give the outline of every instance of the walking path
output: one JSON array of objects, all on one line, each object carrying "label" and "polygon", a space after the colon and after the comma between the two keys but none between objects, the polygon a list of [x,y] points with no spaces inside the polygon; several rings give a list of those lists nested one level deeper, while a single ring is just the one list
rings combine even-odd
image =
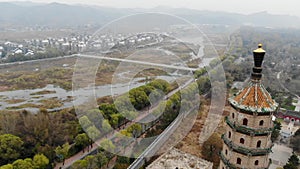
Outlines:
[{"label": "walking path", "polygon": [[[125,124],[121,126],[116,130],[114,130],[96,141],[91,145],[88,146],[84,148],[84,152],[82,151],[81,151],[69,158],[65,160],[65,162],[64,166],[62,162],[57,164],[54,169],[60,169],[61,166],[61,169],[65,169],[69,167],[75,162],[82,159],[87,156],[92,152],[96,150],[99,146],[101,142],[105,139],[109,139],[110,140],[121,130],[128,127],[136,122],[140,121],[148,115],[148,110],[145,110],[141,115],[134,120]],[[154,109],[153,107],[152,111]]]},{"label": "walking path", "polygon": [[[54,169],[60,169],[65,169],[69,167],[75,162],[89,155],[89,154],[97,149],[99,144],[105,139],[112,139],[120,130],[128,127],[133,124],[137,122],[139,122],[147,116],[151,112],[155,109],[157,105],[152,107],[148,110],[148,107],[145,108],[137,118],[119,127],[119,129],[111,132],[103,137],[99,139],[94,143],[93,142],[92,146],[87,146],[84,150],[86,151],[81,151],[69,158],[65,160],[64,166],[62,162],[57,164]],[[166,95],[164,99],[167,99],[178,91],[187,86],[194,81],[191,79],[188,81],[182,86],[173,91]]]}]

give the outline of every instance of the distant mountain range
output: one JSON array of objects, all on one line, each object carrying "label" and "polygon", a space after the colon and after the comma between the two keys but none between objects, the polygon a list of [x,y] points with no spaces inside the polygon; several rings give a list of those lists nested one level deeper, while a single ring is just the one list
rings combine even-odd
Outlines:
[{"label": "distant mountain range", "polygon": [[300,28],[300,18],[294,16],[284,15],[273,15],[263,12],[247,15],[224,12],[204,11],[182,8],[159,7],[151,9],[125,9],[94,6],[73,5],[69,5],[57,3],[44,4],[40,4],[29,2],[0,2],[0,28],[7,25],[14,26],[33,26],[35,25],[57,27],[69,27],[80,26],[90,24],[102,25],[120,17],[132,14],[144,12],[160,12],[167,13],[184,18],[193,23],[200,24],[215,24],[238,25],[247,25],[280,28]]}]

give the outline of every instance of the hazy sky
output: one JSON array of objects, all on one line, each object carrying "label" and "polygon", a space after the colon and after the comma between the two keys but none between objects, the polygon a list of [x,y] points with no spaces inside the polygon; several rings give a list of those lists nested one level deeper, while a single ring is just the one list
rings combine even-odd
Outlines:
[{"label": "hazy sky", "polygon": [[[204,10],[225,11],[241,13],[247,14],[252,13],[264,11],[268,11],[269,13],[276,14],[283,14],[296,15],[300,17],[300,0],[56,0],[56,2],[72,4],[76,3],[85,4],[94,4],[102,6],[119,7],[133,8],[137,7],[142,8],[148,8],[160,6],[183,7]],[[55,0],[31,0],[37,2],[55,2]],[[11,0],[0,0],[1,1],[9,1]],[[17,1],[13,0],[12,1]]]}]

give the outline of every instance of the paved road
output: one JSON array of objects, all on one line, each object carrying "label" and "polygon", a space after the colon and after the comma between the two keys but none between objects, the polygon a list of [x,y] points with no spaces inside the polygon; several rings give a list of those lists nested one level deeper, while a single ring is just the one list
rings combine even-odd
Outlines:
[{"label": "paved road", "polygon": [[277,74],[277,78],[281,87],[287,92],[289,92],[289,90],[281,83],[280,78],[282,71],[281,71]]},{"label": "paved road", "polygon": [[31,63],[44,61],[55,60],[65,58],[69,58],[79,56],[76,54],[72,54],[74,55],[69,55],[57,57],[51,58],[40,59],[34,60],[22,61],[16,62],[6,63],[0,64],[0,68],[2,66],[14,65],[17,65],[27,63]]},{"label": "paved road", "polygon": [[200,68],[195,69],[197,68],[192,68],[180,66],[176,66],[164,64],[154,63],[149,62],[145,61],[131,60],[128,59],[114,58],[102,56],[93,55],[79,54],[78,53],[79,58],[80,57],[92,58],[97,59],[110,60],[122,62],[133,63],[145,65],[155,66],[167,68],[170,68],[178,70],[182,70],[195,71],[199,69]]},{"label": "paved road", "polygon": [[92,55],[80,54],[75,54],[71,55],[63,56],[60,57],[50,58],[33,60],[16,62],[0,64],[0,66],[16,65],[20,64],[29,63],[39,62],[43,61],[54,60],[64,58],[76,57],[76,56],[89,58],[93,58],[107,60],[119,61],[120,62],[134,63],[146,65],[156,66],[161,67],[170,68],[178,70],[183,70],[194,71],[198,70],[196,68],[192,68],[180,66],[166,65],[168,64],[150,63],[152,62],[134,60],[124,59],[107,57],[103,56]]}]

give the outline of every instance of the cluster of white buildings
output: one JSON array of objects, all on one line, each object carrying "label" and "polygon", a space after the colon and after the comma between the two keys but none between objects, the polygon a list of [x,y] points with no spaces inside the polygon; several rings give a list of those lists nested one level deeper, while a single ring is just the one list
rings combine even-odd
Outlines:
[{"label": "cluster of white buildings", "polygon": [[91,49],[101,49],[102,51],[106,51],[111,49],[115,47],[128,47],[126,48],[135,47],[141,45],[145,45],[159,42],[163,40],[162,36],[152,33],[143,33],[141,34],[124,34],[110,35],[106,34],[98,35],[90,36],[92,35],[81,35],[68,37],[54,38],[36,39],[24,40],[20,43],[12,42],[8,41],[0,43],[0,57],[4,58],[13,55],[17,55],[32,56],[37,53],[41,53],[45,52],[50,48],[54,48],[60,51],[67,53],[69,52],[76,53]]},{"label": "cluster of white buildings", "polygon": [[160,42],[164,39],[163,38],[160,34],[150,33],[141,33],[139,34],[127,34],[107,35],[96,35],[92,37],[87,45],[88,49],[94,49],[104,51],[109,51],[110,49],[117,48],[129,48],[152,44]]},{"label": "cluster of white buildings", "polygon": [[15,42],[6,41],[5,43],[1,44],[0,45],[0,58],[5,58],[7,56],[13,54],[11,55],[20,54],[24,54],[24,56],[30,56],[34,55],[34,51],[26,47],[25,48],[23,44],[13,43]]}]

